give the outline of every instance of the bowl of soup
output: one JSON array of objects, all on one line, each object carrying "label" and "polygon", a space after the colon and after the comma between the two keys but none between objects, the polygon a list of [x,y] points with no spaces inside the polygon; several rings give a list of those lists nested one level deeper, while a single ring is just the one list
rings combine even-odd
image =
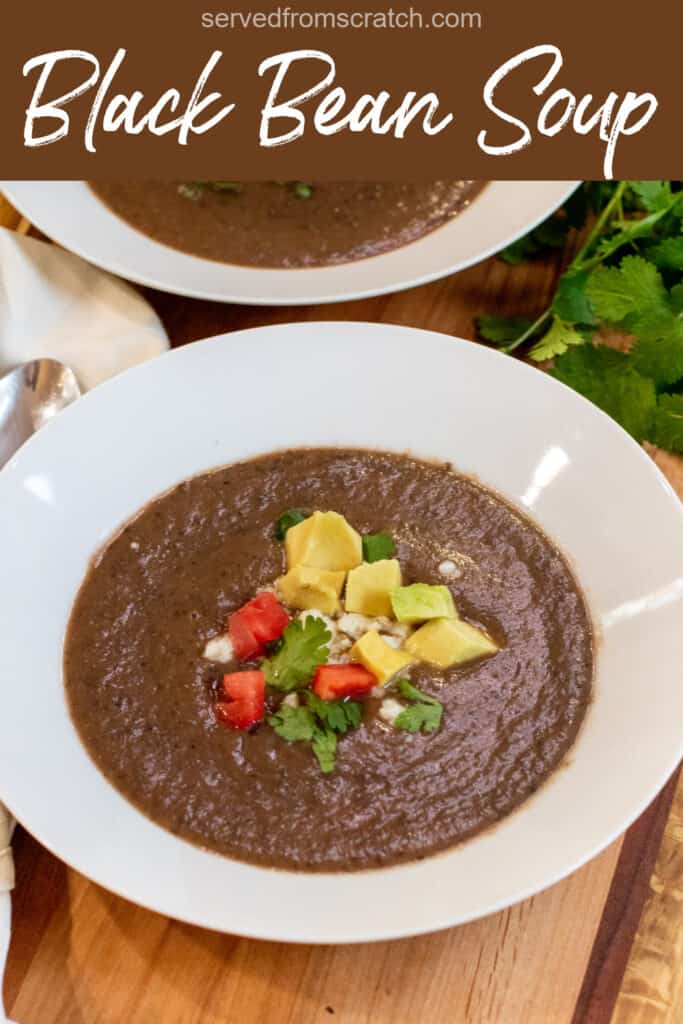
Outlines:
[{"label": "bowl of soup", "polygon": [[0,794],[19,820],[58,856],[106,888],[167,915],[224,931],[285,941],[348,942],[403,936],[458,924],[512,903],[557,881],[612,841],[646,807],[680,759],[683,539],[681,504],[645,453],[599,410],[543,373],[469,342],[409,328],[349,323],[304,324],[237,332],[174,351],[92,391],[39,432],[0,473],[4,523],[0,544],[5,583],[2,596]]}]

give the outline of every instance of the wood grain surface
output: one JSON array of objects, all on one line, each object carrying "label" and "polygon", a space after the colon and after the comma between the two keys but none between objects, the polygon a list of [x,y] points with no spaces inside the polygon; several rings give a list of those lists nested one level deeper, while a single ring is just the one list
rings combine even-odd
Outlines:
[{"label": "wood grain surface", "polygon": [[[628,833],[577,873],[542,894],[484,920],[430,936],[369,946],[331,947],[290,946],[219,935],[168,920],[111,895],[67,868],[20,830],[16,840],[17,885],[14,897],[14,928],[5,986],[7,1010],[18,1024],[314,1024],[612,1024],[679,1024],[683,1019],[683,783],[673,781]],[[446,280],[400,294],[327,307],[276,309],[228,306],[148,292],[175,345],[211,334],[260,324],[319,319],[389,321],[472,337],[472,316],[483,310],[524,314],[550,294],[563,260],[559,258],[512,269],[494,259]],[[683,460],[652,450],[652,455],[683,498]],[[31,227],[0,197],[0,225],[24,231]]]}]

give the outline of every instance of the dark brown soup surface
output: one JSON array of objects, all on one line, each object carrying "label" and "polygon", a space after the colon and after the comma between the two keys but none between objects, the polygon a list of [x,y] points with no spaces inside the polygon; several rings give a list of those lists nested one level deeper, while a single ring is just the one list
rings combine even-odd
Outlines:
[{"label": "dark brown soup surface", "polygon": [[422,237],[455,216],[479,191],[482,183],[463,181],[416,184],[386,183],[321,183],[314,186],[308,198],[302,198],[290,184],[272,182],[239,184],[239,192],[199,189],[195,192],[172,182],[91,183],[92,190],[120,217],[154,240],[201,257],[233,264],[279,268],[315,267],[348,262],[389,251]]},{"label": "dark brown soup surface", "polygon": [[[65,683],[73,721],[91,757],[113,785],[149,817],[181,837],[223,854],[264,865],[309,869],[358,869],[419,858],[457,843],[501,819],[533,793],[559,765],[576,736],[590,699],[593,669],[592,629],[582,593],[560,552],[529,520],[487,489],[447,467],[389,453],[335,449],[310,449],[273,454],[191,479],[150,504],[111,541],[89,571],[75,602],[65,644]],[[224,669],[203,659],[204,643],[223,628],[226,616],[283,573],[283,545],[274,538],[274,523],[285,508],[336,509],[361,532],[392,531],[406,582],[444,583],[439,566],[453,560],[461,573],[448,584],[462,617],[486,629],[501,649],[496,656],[444,672],[419,663],[408,672],[414,684],[444,703],[442,727],[429,735],[398,732],[377,717],[378,700],[366,699],[361,726],[339,740],[335,772],[322,774],[308,744],[286,742],[264,724],[242,734],[218,724],[212,712],[212,690]]]}]

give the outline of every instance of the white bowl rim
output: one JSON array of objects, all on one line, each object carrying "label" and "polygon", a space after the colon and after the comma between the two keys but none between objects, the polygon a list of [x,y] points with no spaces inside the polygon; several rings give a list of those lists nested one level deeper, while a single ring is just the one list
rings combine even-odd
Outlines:
[{"label": "white bowl rim", "polygon": [[[322,304],[353,301],[401,291],[426,284],[466,269],[497,253],[539,225],[566,201],[579,185],[580,181],[492,181],[457,217],[412,243],[373,257],[331,267],[291,269],[258,268],[216,263],[155,242],[114,214],[81,181],[0,181],[0,187],[11,203],[43,233],[76,254],[103,269],[138,284],[190,298],[238,304],[281,306]],[[456,238],[466,230],[473,211],[481,208],[483,195],[493,186],[507,190],[511,216],[515,214],[515,195],[540,191],[547,193],[514,228],[503,231],[481,248],[471,249],[465,257],[439,260],[429,271],[416,272],[436,245],[450,233]],[[63,195],[75,186],[82,186],[86,208],[100,207],[101,224],[117,233],[106,241],[99,231],[87,234],[87,216],[62,215]],[[116,255],[121,239],[131,243],[137,238],[137,254],[133,263]],[[228,284],[186,284],[188,275],[210,279],[218,276],[217,268],[223,268]],[[410,260],[411,269],[388,270],[396,260]],[[50,189],[50,198],[38,196],[34,188]],[[160,271],[166,260],[172,271]],[[379,281],[368,284],[374,272]]]}]

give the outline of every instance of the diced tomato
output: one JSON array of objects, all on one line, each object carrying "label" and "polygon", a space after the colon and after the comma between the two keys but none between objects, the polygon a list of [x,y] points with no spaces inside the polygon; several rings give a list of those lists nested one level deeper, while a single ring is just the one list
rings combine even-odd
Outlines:
[{"label": "diced tomato", "polygon": [[377,684],[377,678],[361,664],[353,663],[321,665],[316,671],[312,687],[313,691],[323,700],[331,700],[365,694]]},{"label": "diced tomato", "polygon": [[227,674],[223,678],[223,690],[228,700],[219,700],[214,707],[214,714],[219,721],[236,729],[247,729],[263,719],[265,710],[265,674],[258,670],[253,670]]},{"label": "diced tomato", "polygon": [[237,659],[248,660],[262,653],[265,645],[279,638],[290,620],[286,612],[272,592],[262,592],[228,617],[228,631]]},{"label": "diced tomato", "polygon": [[290,619],[288,615],[273,593],[269,592],[262,592],[246,604],[239,612],[250,628],[257,641],[264,645],[278,639],[282,634]]},{"label": "diced tomato", "polygon": [[245,661],[255,657],[263,651],[262,645],[253,634],[247,622],[246,623],[237,611],[228,617],[228,633],[237,660]]}]

